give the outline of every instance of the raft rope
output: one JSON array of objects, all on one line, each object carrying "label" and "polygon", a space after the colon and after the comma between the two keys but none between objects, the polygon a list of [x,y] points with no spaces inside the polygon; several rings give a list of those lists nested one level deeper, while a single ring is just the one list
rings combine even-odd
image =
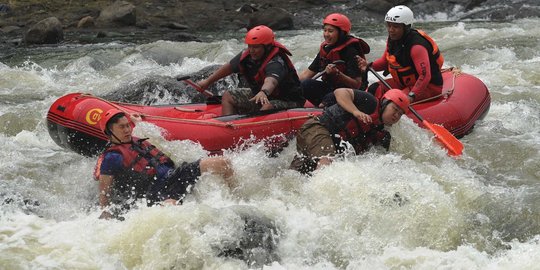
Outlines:
[{"label": "raft rope", "polygon": [[[183,119],[170,117],[150,115],[135,111],[144,118],[150,118],[164,120],[181,123],[190,123],[209,126],[228,127],[226,128],[237,129],[246,126],[254,126],[263,125],[282,122],[294,120],[297,120],[313,118],[315,115],[311,113],[307,115],[277,119],[261,121],[245,123],[222,122],[210,122],[207,120],[187,119]],[[84,93],[80,96],[86,96],[95,98],[110,105],[119,110],[129,115],[132,114],[123,108],[117,104],[133,105],[142,107],[142,105],[128,103],[116,102],[114,103],[99,97]]]},{"label": "raft rope", "polygon": [[452,85],[450,89],[442,90],[441,94],[428,98],[411,103],[410,105],[414,105],[419,104],[438,99],[441,97],[448,97],[452,94],[455,89],[455,81],[456,77],[460,75],[462,72],[460,68],[456,67],[449,67],[451,68],[446,68],[441,70],[442,73],[447,72],[452,72],[453,76],[452,81]]}]

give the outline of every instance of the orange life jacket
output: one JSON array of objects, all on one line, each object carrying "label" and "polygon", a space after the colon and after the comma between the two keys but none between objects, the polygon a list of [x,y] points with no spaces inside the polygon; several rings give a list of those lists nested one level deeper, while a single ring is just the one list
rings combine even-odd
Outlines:
[{"label": "orange life jacket", "polygon": [[388,63],[388,69],[394,80],[400,82],[403,88],[408,87],[412,88],[415,84],[419,76],[418,72],[414,66],[410,53],[411,49],[413,45],[420,45],[426,48],[429,54],[431,73],[431,78],[430,83],[437,85],[442,85],[443,83],[441,68],[444,62],[444,59],[435,41],[422,30],[411,29],[410,33],[405,38],[403,44],[396,45],[397,48],[393,48],[389,41],[387,50],[386,59]]},{"label": "orange life jacket", "polygon": [[[267,65],[275,56],[279,54],[286,62],[290,70],[295,71],[295,67],[289,57],[291,54],[289,50],[283,45],[275,40],[272,50],[268,53],[266,57],[262,63],[256,74],[253,78],[249,78],[248,81],[252,81],[256,82],[258,86],[259,91],[264,83],[265,77],[266,79],[265,69]],[[240,63],[242,63],[249,55],[249,50],[245,50],[242,54],[240,58]],[[269,95],[272,97],[279,97],[279,86]],[[245,75],[248,75],[245,71],[245,67],[241,64],[240,65],[240,72]]]}]

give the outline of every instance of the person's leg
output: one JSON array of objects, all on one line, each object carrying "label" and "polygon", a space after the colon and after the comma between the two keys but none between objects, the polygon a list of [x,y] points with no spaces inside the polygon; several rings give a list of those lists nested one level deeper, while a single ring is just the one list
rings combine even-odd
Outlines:
[{"label": "person's leg", "polygon": [[[261,105],[249,100],[253,97],[252,89],[248,88],[238,88],[236,89],[225,92],[228,93],[227,100],[227,104],[222,102],[223,107],[222,109],[223,115],[236,114],[246,114],[256,112],[261,108]],[[223,97],[225,98],[225,93]]]},{"label": "person's leg", "polygon": [[309,173],[313,171],[331,163],[336,151],[333,141],[330,134],[327,129],[314,119],[309,119],[302,127],[299,131],[297,137],[297,154],[291,163],[290,168],[297,170],[303,173]]},{"label": "person's leg", "polygon": [[232,188],[235,184],[232,177],[234,173],[230,159],[223,157],[211,157],[207,158],[201,159],[200,164],[200,169],[201,173],[209,172],[210,173],[219,175],[223,177],[228,186]]},{"label": "person's leg", "polygon": [[173,203],[177,201],[181,201],[189,191],[191,186],[197,182],[202,173],[208,172],[220,175],[224,178],[228,186],[232,188],[235,184],[233,180],[233,171],[231,162],[228,158],[222,157],[209,157],[211,158],[206,158],[190,163],[184,162],[168,177],[167,184],[164,188],[163,192],[169,199],[165,201],[168,203]]},{"label": "person's leg", "polygon": [[222,97],[221,103],[222,105],[222,115],[227,115],[234,114],[235,112],[234,107],[235,103],[233,98],[229,91],[225,91]]},{"label": "person's leg", "polygon": [[307,79],[301,82],[301,84],[303,96],[316,107],[318,107],[321,102],[323,97],[327,94],[331,92],[331,90],[328,85],[324,82],[316,80],[311,79]]}]

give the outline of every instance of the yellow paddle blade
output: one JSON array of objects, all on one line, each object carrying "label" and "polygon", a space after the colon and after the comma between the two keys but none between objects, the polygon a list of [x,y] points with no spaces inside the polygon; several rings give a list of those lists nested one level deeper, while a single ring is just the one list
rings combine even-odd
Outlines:
[{"label": "yellow paddle blade", "polygon": [[462,154],[463,144],[453,135],[445,128],[443,126],[432,124],[423,119],[423,125],[435,134],[438,141],[447,149],[449,154],[453,156],[458,156]]}]

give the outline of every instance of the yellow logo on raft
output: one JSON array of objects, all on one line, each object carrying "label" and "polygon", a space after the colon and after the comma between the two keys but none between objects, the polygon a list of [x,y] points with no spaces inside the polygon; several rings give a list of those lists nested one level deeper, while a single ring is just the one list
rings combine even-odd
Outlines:
[{"label": "yellow logo on raft", "polygon": [[86,115],[86,120],[90,125],[94,125],[97,124],[101,117],[101,115],[103,112],[103,110],[99,108],[96,108],[89,110]]}]

